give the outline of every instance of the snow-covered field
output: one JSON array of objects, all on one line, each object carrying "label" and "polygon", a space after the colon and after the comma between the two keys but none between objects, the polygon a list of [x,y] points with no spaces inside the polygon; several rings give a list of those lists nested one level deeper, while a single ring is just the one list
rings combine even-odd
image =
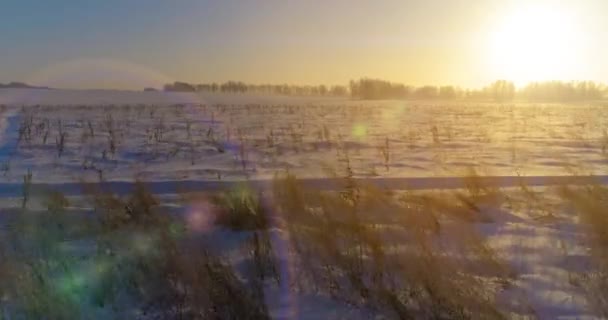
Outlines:
[{"label": "snow-covered field", "polygon": [[440,177],[463,176],[472,165],[482,169],[486,176],[561,176],[571,174],[567,170],[599,174],[606,172],[608,137],[605,129],[608,125],[608,110],[600,104],[564,105],[494,104],[384,101],[368,102],[333,99],[290,98],[238,95],[209,95],[119,92],[74,92],[27,90],[18,94],[0,91],[0,104],[31,107],[9,109],[3,113],[3,159],[10,168],[5,174],[6,181],[20,181],[24,173],[31,169],[35,182],[69,182],[101,172],[109,181],[131,179],[136,172],[142,179],[152,181],[240,179],[244,177],[270,179],[277,170],[288,170],[300,177],[326,177],[329,170],[341,170],[347,156],[357,177]]},{"label": "snow-covered field", "polygon": [[[483,187],[493,189],[508,187],[487,203],[476,204],[475,211],[483,218],[470,222],[514,274],[508,286],[497,291],[498,299],[509,310],[531,317],[535,314],[541,319],[594,317],[588,302],[588,294],[576,280],[592,269],[586,229],[576,211],[551,186],[556,183],[565,184],[573,175],[599,175],[598,181],[605,182],[608,169],[608,105],[601,103],[562,104],[488,103],[426,101],[356,101],[338,98],[303,98],[268,96],[146,92],[31,90],[4,90],[0,92],[0,195],[5,212],[18,206],[24,176],[31,174],[31,185],[78,195],[77,185],[102,181],[120,188],[137,179],[154,185],[153,190],[168,196],[186,188],[192,191],[230,185],[235,181],[254,180],[267,191],[274,174],[286,171],[300,178],[308,178],[316,189],[330,189],[328,177],[340,179],[345,176],[398,189],[430,189],[416,193],[441,194],[449,190],[476,190],[470,184],[470,176],[487,176]],[[353,309],[326,297],[294,292],[279,300],[290,289],[279,285],[279,289],[268,289],[271,313],[280,318],[296,317],[313,319],[321,317],[354,318]],[[218,243],[236,236],[217,229],[206,229]],[[459,208],[468,202],[457,197],[452,202]],[[372,310],[357,311],[360,318],[368,318]],[[297,310],[293,307],[294,299],[300,301]]]}]

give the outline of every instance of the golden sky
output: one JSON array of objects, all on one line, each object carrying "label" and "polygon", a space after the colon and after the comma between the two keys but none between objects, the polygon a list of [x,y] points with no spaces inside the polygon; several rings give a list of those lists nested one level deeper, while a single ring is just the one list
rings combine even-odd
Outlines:
[{"label": "golden sky", "polygon": [[59,1],[7,0],[0,14],[0,39],[2,46],[0,82],[21,81],[58,87],[140,89],[144,86],[158,86],[167,81],[180,80],[197,83],[215,81],[238,80],[255,83],[346,84],[348,80],[366,76],[413,84],[453,84],[466,87],[477,87],[497,79],[508,79],[520,84],[530,81],[551,79],[608,81],[608,0],[559,1],[555,0],[394,0],[374,1],[352,0],[302,0],[210,1],[194,0],[172,1],[155,0]]}]

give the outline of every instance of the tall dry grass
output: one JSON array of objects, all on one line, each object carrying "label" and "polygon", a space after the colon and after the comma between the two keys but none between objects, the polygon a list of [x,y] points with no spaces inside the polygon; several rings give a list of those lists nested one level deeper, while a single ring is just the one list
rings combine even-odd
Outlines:
[{"label": "tall dry grass", "polygon": [[268,312],[262,296],[238,275],[227,260],[214,254],[202,243],[187,245],[188,241],[184,242],[182,222],[167,214],[160,206],[160,200],[148,191],[145,184],[137,182],[132,192],[124,197],[102,192],[100,187],[87,190],[87,201],[93,208],[92,212],[73,213],[68,210],[70,200],[56,192],[50,193],[44,202],[46,208],[38,211],[23,209],[16,213],[0,243],[0,315],[9,319],[82,319],[89,318],[174,319],[269,319]]},{"label": "tall dry grass", "polygon": [[599,316],[608,317],[608,201],[608,187],[603,186],[597,182],[593,182],[587,185],[579,187],[570,187],[566,186],[562,187],[558,190],[560,195],[563,199],[567,200],[574,212],[580,216],[582,226],[586,229],[587,233],[586,241],[590,249],[590,253],[594,263],[594,269],[587,272],[584,276],[584,286],[587,291],[587,295],[592,307]]},{"label": "tall dry grass", "polygon": [[397,197],[372,187],[358,185],[352,180],[346,182],[346,188],[341,192],[322,192],[304,187],[295,177],[288,175],[276,180],[273,198],[284,220],[284,226],[288,231],[293,250],[295,284],[298,289],[319,292],[350,303],[374,308],[400,319],[429,318],[441,319],[502,318],[502,314],[494,299],[493,280],[507,277],[506,269],[468,221],[459,218],[453,213],[464,209],[429,198]]}]

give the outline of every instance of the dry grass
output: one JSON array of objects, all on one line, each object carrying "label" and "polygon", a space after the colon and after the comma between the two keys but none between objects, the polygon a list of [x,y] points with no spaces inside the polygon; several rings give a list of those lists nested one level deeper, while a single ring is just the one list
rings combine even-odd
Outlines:
[{"label": "dry grass", "polygon": [[506,278],[505,269],[491,251],[475,233],[471,225],[459,219],[450,219],[450,208],[439,209],[407,198],[398,199],[381,191],[368,187],[354,185],[340,193],[325,193],[304,188],[294,177],[288,176],[276,181],[274,197],[285,220],[285,227],[289,232],[296,260],[297,286],[302,290],[312,290],[321,292],[354,304],[362,304],[381,310],[401,319],[424,318],[450,319],[487,318],[502,318],[502,314],[494,302],[494,291],[489,283],[498,278]]},{"label": "dry grass", "polygon": [[603,317],[608,317],[608,216],[607,212],[608,204],[608,188],[595,183],[580,187],[564,187],[559,190],[562,198],[568,200],[575,212],[580,215],[582,224],[588,232],[587,237],[588,244],[591,249],[591,255],[595,264],[595,269],[586,274],[584,284],[587,290],[589,299],[592,306],[599,315]]},{"label": "dry grass", "polygon": [[241,185],[221,193],[213,197],[213,201],[220,211],[216,219],[216,223],[234,230],[253,230],[266,229],[268,226],[268,215],[265,211],[260,201],[260,197],[255,191],[245,185]]},{"label": "dry grass", "polygon": [[268,319],[268,314],[261,295],[239,277],[227,261],[209,252],[203,242],[194,246],[182,244],[183,236],[181,222],[164,213],[157,198],[148,191],[143,183],[137,183],[132,193],[124,197],[88,190],[89,201],[94,207],[93,216],[83,213],[78,215],[65,212],[70,203],[63,195],[53,192],[44,200],[47,210],[37,212],[25,210],[18,212],[8,228],[8,239],[0,240],[0,315],[18,319],[63,319],[108,317],[154,319]]},{"label": "dry grass", "polygon": [[[354,168],[361,164],[349,155],[360,155],[360,147],[349,138],[350,123],[358,119],[375,122],[374,113],[383,108],[341,106],[330,112],[323,106],[219,105],[197,106],[197,110],[212,122],[183,122],[184,105],[162,109],[151,106],[106,107],[103,118],[58,120],[52,107],[22,110],[18,141],[22,151],[35,150],[55,135],[55,146],[50,146],[59,170],[71,157],[83,155],[82,170],[95,170],[102,182],[131,146],[124,140],[133,126],[141,130],[133,134],[140,149],[133,162],[186,158],[192,165],[210,153],[226,153],[224,142],[238,142],[233,169],[245,176],[256,170],[254,161],[262,154],[273,159],[306,152],[336,150],[340,163],[346,163],[345,188],[327,193],[303,187],[294,176],[279,177],[270,195],[242,186],[209,197],[218,211],[215,228],[223,228],[246,235],[243,247],[248,270],[243,274],[228,260],[210,252],[212,243],[191,244],[184,234],[184,222],[169,215],[161,200],[150,193],[141,181],[129,195],[119,196],[95,186],[83,191],[92,210],[76,217],[71,211],[72,201],[59,193],[51,193],[43,200],[45,211],[32,211],[31,172],[23,175],[22,207],[0,247],[0,320],[4,314],[27,318],[67,319],[89,315],[92,307],[102,318],[108,308],[120,311],[119,317],[138,318],[268,319],[264,286],[288,280],[280,278],[271,233],[275,223],[287,234],[293,268],[289,274],[295,290],[317,293],[361,307],[370,308],[393,319],[430,318],[436,319],[503,318],[508,314],[497,302],[494,294],[514,276],[477,231],[478,223],[496,222],[485,211],[485,205],[500,206],[502,201],[512,201],[501,190],[484,185],[482,176],[472,168],[464,174],[465,188],[454,192],[393,194],[353,182]],[[608,200],[608,191],[597,184],[581,188],[563,187],[559,196],[570,203],[590,232],[588,238],[597,269],[587,276],[588,295],[597,313],[608,318],[608,218],[604,213]],[[472,136],[480,145],[498,142],[502,136],[492,133],[492,123],[465,131],[459,122],[444,119],[422,129],[412,126],[401,138],[394,132],[383,133],[374,147],[378,155],[375,166],[384,167],[385,171],[398,171],[399,147],[415,149],[421,147],[437,150],[436,159],[443,165],[454,159],[448,148],[456,135]],[[512,163],[523,162],[525,147],[516,144],[518,134],[526,135],[539,109],[515,110],[521,119],[514,119],[511,105],[511,127],[503,138],[512,142]],[[553,209],[544,202],[544,191],[535,191],[522,183],[519,189],[528,203],[522,205],[550,217]],[[249,123],[249,115],[288,115],[287,124],[262,124],[259,129]],[[316,123],[307,116],[325,112],[334,119],[351,119],[345,127]],[[575,129],[577,142],[592,143],[586,126]],[[215,126],[217,119],[231,124],[224,132]],[[596,145],[606,154],[606,132]],[[11,169],[9,158],[0,170],[7,176]],[[244,123],[232,123],[234,115],[244,115]],[[76,141],[72,128],[80,128],[80,141]],[[278,221],[268,219],[276,210]],[[121,117],[112,117],[113,112],[121,112]],[[265,196],[271,205],[262,205]],[[97,113],[97,107],[84,111]],[[457,116],[467,118],[461,109]],[[144,118],[152,121],[135,123]]]},{"label": "dry grass", "polygon": [[[50,193],[44,202],[46,211],[33,212],[23,209],[12,226],[9,241],[2,241],[0,273],[3,313],[31,319],[40,318],[67,319],[109,308],[120,315],[136,318],[265,319],[269,317],[264,300],[264,287],[267,279],[281,283],[266,220],[262,226],[258,219],[265,216],[258,195],[242,188],[217,195],[215,204],[234,217],[221,225],[239,230],[255,230],[247,242],[249,267],[245,282],[226,260],[210,253],[205,244],[184,245],[181,223],[163,212],[160,200],[148,191],[144,183],[137,182],[129,195],[121,197],[90,188],[87,193],[95,214],[78,220],[67,212],[71,202],[58,192]],[[398,196],[370,187],[358,185],[347,178],[346,188],[339,192],[322,192],[305,188],[291,175],[276,180],[272,198],[283,219],[279,219],[289,236],[296,267],[291,277],[299,290],[316,292],[358,306],[372,308],[383,314],[401,319],[424,318],[449,319],[504,318],[494,300],[496,283],[507,279],[506,269],[476,233],[469,220],[453,214],[457,208],[433,198],[408,195]],[[252,219],[244,225],[237,219]]]},{"label": "dry grass", "polygon": [[[265,286],[282,281],[269,231],[269,210],[279,215],[272,223],[288,234],[291,267],[289,279],[293,290],[326,296],[394,318],[470,319],[474,318],[495,319],[507,318],[509,314],[494,297],[514,277],[510,269],[499,259],[476,229],[477,222],[492,222],[484,213],[484,204],[498,205],[506,197],[501,190],[484,185],[480,175],[472,170],[466,178],[466,189],[451,192],[395,193],[359,184],[349,175],[344,177],[344,189],[329,192],[306,188],[291,174],[277,177],[267,205],[262,205],[262,195],[243,186],[211,196],[220,213],[216,221],[219,227],[247,233],[245,247],[246,273],[237,272],[231,262],[211,253],[208,243],[188,243],[183,222],[167,214],[161,200],[149,192],[144,183],[137,181],[130,195],[118,196],[93,188],[86,189],[87,201],[93,209],[93,214],[73,214],[71,200],[56,192],[49,193],[43,201],[44,211],[34,211],[25,206],[19,210],[0,249],[1,309],[3,313],[31,319],[42,318],[66,319],[110,308],[122,316],[137,318],[265,319],[270,316],[265,301]],[[558,195],[569,202],[589,229],[589,244],[596,262],[596,271],[588,274],[585,283],[596,314],[608,315],[606,292],[608,285],[608,234],[605,227],[608,223],[604,210],[608,201],[608,189],[597,184],[583,187],[562,187]],[[524,198],[542,206],[543,195],[522,184],[520,190]]]}]

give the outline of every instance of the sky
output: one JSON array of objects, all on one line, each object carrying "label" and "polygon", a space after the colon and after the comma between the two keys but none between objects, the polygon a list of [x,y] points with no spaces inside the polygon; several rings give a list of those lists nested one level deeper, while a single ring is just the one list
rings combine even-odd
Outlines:
[{"label": "sky", "polygon": [[552,1],[548,0],[288,0],[52,0],[2,0],[0,15],[0,82],[19,81],[62,88],[139,89],[177,80],[195,83],[234,80],[257,83],[324,84],[346,84],[349,80],[367,76],[416,85],[432,84],[437,85],[451,84],[466,87],[477,87],[498,79],[514,80],[518,83],[546,79],[608,81],[608,19],[604,19],[608,4],[605,0]]}]

